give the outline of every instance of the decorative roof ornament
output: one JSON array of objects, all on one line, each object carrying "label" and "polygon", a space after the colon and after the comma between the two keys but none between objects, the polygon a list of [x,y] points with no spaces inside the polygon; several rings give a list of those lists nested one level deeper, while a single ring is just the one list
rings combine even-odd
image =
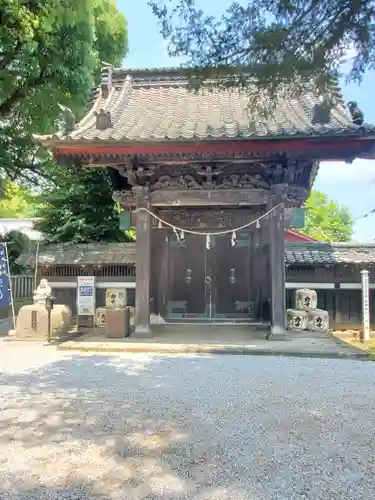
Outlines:
[{"label": "decorative roof ornament", "polygon": [[325,96],[321,95],[319,99],[319,103],[317,103],[313,106],[312,111],[311,123],[314,125],[319,124],[328,124],[331,119],[331,112],[333,105],[331,100]]},{"label": "decorative roof ornament", "polygon": [[358,108],[358,105],[356,101],[349,101],[347,104],[350,113],[352,117],[352,120],[355,125],[362,125],[364,121],[364,115],[362,111]]},{"label": "decorative roof ornament", "polygon": [[101,86],[102,96],[105,100],[106,99],[111,91],[112,87],[112,81],[113,69],[112,65],[108,63],[102,62],[101,77]]},{"label": "decorative roof ornament", "polygon": [[111,115],[110,111],[105,111],[102,107],[99,112],[96,113],[96,128],[99,130],[105,130],[109,128],[112,128],[113,126],[111,119]]},{"label": "decorative roof ornament", "polygon": [[59,107],[62,112],[63,116],[64,126],[64,135],[68,135],[70,133],[75,130],[76,126],[75,125],[75,118],[74,114],[70,108],[62,105],[58,104]]}]

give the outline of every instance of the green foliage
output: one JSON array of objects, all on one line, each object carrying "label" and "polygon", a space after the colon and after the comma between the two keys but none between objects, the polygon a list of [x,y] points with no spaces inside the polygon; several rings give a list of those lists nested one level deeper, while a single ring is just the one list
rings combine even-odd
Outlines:
[{"label": "green foliage", "polygon": [[36,215],[42,219],[35,225],[36,229],[42,232],[47,242],[52,243],[86,243],[104,241],[110,242],[121,241],[128,241],[128,235],[119,229],[119,212],[116,208],[112,198],[113,188],[111,178],[107,170],[102,168],[96,169],[91,168],[73,169],[59,167],[59,181],[57,186],[51,189],[45,194],[44,201]]},{"label": "green foliage", "polygon": [[351,240],[353,232],[353,228],[354,222],[348,209],[344,206],[339,205],[333,201],[328,199],[326,195],[319,191],[313,191],[311,195],[305,203],[306,213],[305,225],[303,233],[315,239],[332,243],[339,242],[346,242]]},{"label": "green foliage", "polygon": [[16,261],[21,254],[25,252],[29,249],[30,241],[28,237],[22,233],[18,231],[12,231],[3,236],[0,238],[1,242],[6,242],[7,246],[8,256],[11,274],[20,274],[24,271],[23,267],[18,265]]},{"label": "green foliage", "polygon": [[35,212],[37,200],[37,197],[32,195],[27,189],[9,180],[7,180],[4,185],[4,192],[3,197],[0,201],[0,218],[26,218],[35,216]]},{"label": "green foliage", "polygon": [[310,79],[321,91],[330,92],[329,79],[339,75],[341,63],[349,50],[354,56],[348,78],[358,81],[367,68],[373,68],[375,63],[375,0],[329,0],[324,2],[313,0],[249,0],[245,3],[234,1],[222,16],[217,18],[207,15],[196,6],[195,0],[149,0],[149,4],[159,20],[162,34],[169,43],[169,55],[185,58],[187,64],[203,79],[210,78],[212,71],[206,68],[214,67],[226,73],[229,67],[235,70],[239,79],[244,67],[251,70],[251,74],[259,86],[273,93],[280,85],[294,83],[298,86],[302,79]]},{"label": "green foliage", "polygon": [[[90,90],[99,72],[101,61],[118,64],[127,51],[127,25],[124,17],[116,8],[113,0],[26,0],[21,2],[12,0],[0,0],[1,23],[0,28],[0,169],[12,178],[33,174],[45,174],[44,163],[51,160],[44,156],[40,157],[40,151],[32,136],[33,133],[52,133],[61,119],[61,105],[69,107],[76,115],[80,115],[85,108]],[[26,180],[36,180],[34,175]]]},{"label": "green foliage", "polygon": [[50,178],[49,168],[53,163],[51,154],[35,141],[28,127],[25,127],[25,122],[13,116],[12,120],[8,120],[0,126],[0,175],[2,179],[7,178],[11,180],[19,179],[26,187],[34,186],[45,180]]},{"label": "green foliage", "polygon": [[127,51],[128,40],[127,37],[127,23],[125,17],[117,10],[115,1],[111,0],[93,0],[93,11],[95,26],[95,49],[98,56],[97,61],[110,63],[116,66],[121,66],[124,57]]}]

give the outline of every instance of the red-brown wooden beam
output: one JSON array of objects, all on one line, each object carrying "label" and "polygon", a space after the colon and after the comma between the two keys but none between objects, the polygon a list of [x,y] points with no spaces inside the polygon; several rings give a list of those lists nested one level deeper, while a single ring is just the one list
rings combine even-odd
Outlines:
[{"label": "red-brown wooden beam", "polygon": [[357,138],[339,137],[332,139],[293,139],[251,140],[241,140],[206,142],[193,143],[193,142],[168,144],[164,143],[156,144],[132,144],[127,145],[109,144],[75,144],[59,143],[54,145],[54,156],[102,155],[133,156],[186,154],[242,154],[259,152],[298,151],[340,150],[360,154],[365,154],[370,151],[375,143],[375,138]]}]

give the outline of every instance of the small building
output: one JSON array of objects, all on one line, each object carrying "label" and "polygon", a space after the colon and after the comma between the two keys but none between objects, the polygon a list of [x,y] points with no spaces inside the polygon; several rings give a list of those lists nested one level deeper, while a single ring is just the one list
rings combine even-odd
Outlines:
[{"label": "small building", "polygon": [[75,317],[77,312],[77,296],[76,292],[78,276],[94,276],[96,280],[96,307],[105,307],[105,292],[107,288],[121,288],[126,290],[128,305],[135,306],[135,253],[136,247],[135,243],[102,243],[94,244],[82,245],[56,245],[40,246],[38,250],[34,249],[23,254],[18,258],[17,263],[34,271],[37,258],[37,283],[43,278],[47,279],[52,289],[52,293],[57,302],[69,306]]},{"label": "small building", "polygon": [[[299,288],[315,289],[318,293],[318,307],[327,310],[330,316],[330,323],[333,328],[361,328],[361,270],[365,269],[369,271],[370,285],[370,302],[371,322],[375,327],[375,245],[334,244],[304,242],[304,243],[285,243],[285,290],[286,304],[288,308],[293,306],[295,290]],[[77,276],[96,276],[96,307],[105,306],[105,288],[122,288],[126,290],[128,305],[135,306],[136,268],[136,243],[116,244],[104,243],[98,244],[66,246],[62,245],[40,247],[38,259],[38,277],[47,278],[58,301],[69,306],[76,316],[76,294]],[[22,254],[17,262],[35,269],[36,251]],[[155,299],[151,295],[151,312],[158,312],[155,308]],[[259,318],[266,323],[269,318],[264,310]],[[176,312],[173,319],[183,319],[183,313]],[[167,287],[164,291],[168,302],[170,291]],[[162,317],[168,321],[168,312]]]},{"label": "small building", "polygon": [[318,291],[318,307],[329,311],[331,326],[340,329],[356,329],[361,327],[362,317],[361,288],[361,270],[369,270],[370,292],[370,302],[371,324],[375,326],[375,244],[364,244],[341,243],[336,244],[318,243],[286,244],[285,251],[286,273],[286,298],[287,306],[291,307],[293,303],[294,289],[299,288],[310,288]]},{"label": "small building", "polygon": [[285,243],[318,243],[319,241],[314,239],[299,232],[291,229],[287,229],[285,232]]},{"label": "small building", "polygon": [[136,265],[135,336],[151,337],[150,310],[170,321],[178,317],[185,321],[258,323],[267,315],[270,321],[270,332],[267,337],[283,338],[285,331],[285,293],[284,230],[289,224],[288,218],[293,208],[301,207],[308,196],[322,160],[340,160],[350,163],[354,158],[374,155],[375,126],[355,123],[337,87],[331,83],[335,101],[328,106],[309,85],[298,96],[291,89],[283,89],[267,117],[249,105],[254,95],[262,96],[249,73],[244,87],[228,89],[221,85],[205,85],[196,92],[190,90],[188,73],[182,69],[125,70],[105,66],[101,83],[92,96],[88,113],[78,124],[61,134],[41,137],[42,142],[52,148],[56,162],[80,167],[111,168],[116,174],[117,184],[114,198],[125,211],[136,213]]}]

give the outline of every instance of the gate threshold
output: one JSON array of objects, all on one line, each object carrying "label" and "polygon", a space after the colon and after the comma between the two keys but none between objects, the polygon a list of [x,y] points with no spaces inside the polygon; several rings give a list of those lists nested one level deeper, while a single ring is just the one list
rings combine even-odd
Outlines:
[{"label": "gate threshold", "polygon": [[214,319],[210,318],[205,319],[201,318],[185,318],[177,319],[167,319],[165,324],[170,325],[205,325],[209,326],[226,325],[250,326],[266,328],[269,327],[270,323],[241,318],[242,319],[236,318]]}]

